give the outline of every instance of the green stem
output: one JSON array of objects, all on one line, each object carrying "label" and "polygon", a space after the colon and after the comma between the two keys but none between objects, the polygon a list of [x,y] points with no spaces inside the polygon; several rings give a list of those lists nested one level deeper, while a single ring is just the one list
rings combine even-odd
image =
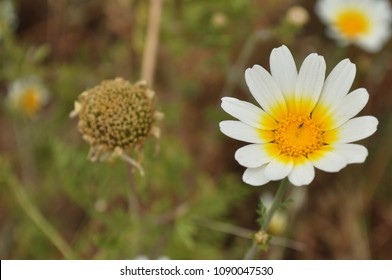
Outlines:
[{"label": "green stem", "polygon": [[16,199],[19,204],[23,210],[27,215],[34,223],[49,239],[53,244],[62,254],[66,259],[75,259],[71,249],[65,241],[52,225],[48,222],[45,218],[31,201],[28,196],[24,189],[18,181],[14,178],[4,172],[3,175],[5,179],[5,184],[9,187]]},{"label": "green stem", "polygon": [[127,173],[129,184],[128,192],[129,194],[129,210],[130,212],[138,217],[141,215],[141,208],[139,196],[138,192],[134,178],[134,165],[129,164],[128,160],[126,163]]},{"label": "green stem", "polygon": [[246,40],[244,45],[236,62],[231,68],[226,79],[224,87],[222,91],[221,96],[231,96],[240,78],[242,73],[244,72],[245,66],[249,58],[252,54],[255,48],[259,42],[268,39],[271,35],[269,30],[259,30],[249,35],[249,36]]},{"label": "green stem", "polygon": [[[281,202],[284,194],[289,184],[287,178],[286,178],[282,180],[278,189],[272,205],[267,214],[267,216],[264,221],[260,230],[266,232],[269,226],[271,220],[276,210],[278,209]],[[254,242],[253,243],[251,247],[248,251],[244,259],[249,260],[255,259],[254,258],[254,257],[258,250],[258,244]]]}]

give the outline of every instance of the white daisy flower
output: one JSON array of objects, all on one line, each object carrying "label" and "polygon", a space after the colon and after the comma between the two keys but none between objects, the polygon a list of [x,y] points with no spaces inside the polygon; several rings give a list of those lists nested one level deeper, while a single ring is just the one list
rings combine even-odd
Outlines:
[{"label": "white daisy flower", "polygon": [[21,115],[28,117],[34,117],[42,108],[48,101],[48,92],[46,88],[41,81],[41,80],[34,76],[31,76],[14,81],[10,86],[8,91],[7,98],[7,104],[10,109],[14,112]]},{"label": "white daisy flower", "polygon": [[347,59],[340,62],[325,79],[326,64],[323,57],[314,53],[309,55],[304,61],[298,74],[294,59],[286,45],[273,50],[270,57],[271,74],[259,65],[255,65],[245,71],[246,82],[253,96],[259,104],[261,108],[250,103],[229,97],[222,98],[222,109],[240,121],[221,121],[220,130],[226,135],[235,139],[251,143],[237,150],[234,158],[243,166],[247,167],[243,177],[244,182],[253,185],[263,185],[270,181],[279,180],[288,177],[289,181],[296,186],[307,185],[313,181],[315,174],[314,167],[327,172],[337,172],[350,163],[361,163],[365,161],[368,151],[364,146],[350,143],[367,137],[373,134],[377,129],[378,121],[374,116],[364,116],[353,118],[367,103],[369,96],[366,89],[360,88],[348,93],[354,79],[356,71],[356,66]]},{"label": "white daisy flower", "polygon": [[367,51],[372,52],[377,52],[383,45],[390,36],[390,26],[392,19],[392,10],[389,2],[385,0],[319,0],[316,6],[316,12],[320,18],[328,27],[327,35],[337,40],[344,45],[352,43],[357,45]]}]

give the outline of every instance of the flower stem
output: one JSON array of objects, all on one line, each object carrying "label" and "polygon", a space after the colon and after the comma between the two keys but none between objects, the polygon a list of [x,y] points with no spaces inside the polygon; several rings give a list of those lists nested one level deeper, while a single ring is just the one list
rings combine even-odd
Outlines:
[{"label": "flower stem", "polygon": [[141,74],[141,78],[151,85],[153,84],[155,66],[158,44],[159,30],[161,13],[162,9],[163,0],[151,0],[150,3],[149,19],[146,40],[146,46],[144,51],[143,58]]},{"label": "flower stem", "polygon": [[144,176],[144,170],[140,164],[136,161],[125,154],[123,152],[120,156],[121,158],[133,167],[137,168],[139,171],[141,176]]},{"label": "flower stem", "polygon": [[129,184],[129,194],[130,192],[129,199],[129,209],[134,215],[139,216],[140,216],[141,212],[140,201],[138,191],[135,184],[134,175],[133,173],[134,165],[126,164],[128,178]]},{"label": "flower stem", "polygon": [[70,247],[62,237],[57,231],[50,223],[41,213],[33,203],[30,199],[28,195],[22,186],[14,177],[10,175],[9,170],[2,173],[0,179],[5,179],[5,185],[7,185],[13,194],[16,200],[26,214],[33,222],[48,238],[53,244],[61,253],[66,259],[76,259]]},{"label": "flower stem", "polygon": [[232,96],[232,94],[245,68],[249,58],[252,54],[255,48],[261,40],[262,41],[268,39],[271,35],[269,30],[259,30],[249,35],[242,48],[239,56],[235,64],[231,68],[227,76],[225,84],[222,91],[221,96]]},{"label": "flower stem", "polygon": [[[264,232],[266,232],[270,223],[271,220],[276,210],[278,209],[288,185],[288,181],[286,177],[285,179],[282,180],[278,189],[272,205],[268,212],[266,217],[262,225],[260,230]],[[258,250],[258,244],[254,242],[253,243],[251,247],[248,251],[244,259],[249,260],[253,259]]]}]

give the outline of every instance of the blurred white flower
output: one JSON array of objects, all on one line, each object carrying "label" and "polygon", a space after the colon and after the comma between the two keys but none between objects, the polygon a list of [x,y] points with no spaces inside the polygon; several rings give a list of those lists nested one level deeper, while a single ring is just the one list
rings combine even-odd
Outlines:
[{"label": "blurred white flower", "polygon": [[10,86],[8,92],[6,101],[8,106],[13,112],[23,116],[32,118],[37,114],[48,101],[49,94],[46,88],[39,78],[33,76],[28,77],[24,78],[14,81]]},{"label": "blurred white flower", "polygon": [[300,6],[294,6],[290,8],[289,8],[286,14],[286,21],[291,24],[295,26],[300,27],[304,26],[309,20],[309,14],[306,9]]},{"label": "blurred white flower", "polygon": [[96,211],[102,213],[106,211],[108,207],[107,201],[106,200],[101,198],[102,199],[99,199],[95,202],[94,207]]},{"label": "blurred white flower", "polygon": [[270,181],[279,180],[288,177],[289,181],[296,186],[307,185],[313,181],[315,174],[314,167],[327,172],[337,172],[348,164],[364,162],[368,154],[367,150],[364,146],[349,143],[363,139],[373,134],[377,130],[378,120],[372,116],[353,117],[360,112],[367,103],[369,96],[367,90],[362,88],[349,92],[355,77],[356,66],[347,59],[340,62],[325,79],[326,64],[323,57],[314,53],[309,55],[304,61],[298,73],[295,62],[289,50],[286,46],[273,49],[270,58],[271,74],[257,64],[245,71],[245,78],[250,91],[261,107],[230,97],[222,98],[222,109],[240,121],[229,120],[220,122],[220,129],[226,135],[232,138],[250,143],[236,151],[235,158],[241,165],[247,167],[243,177],[244,182],[253,185],[264,185]]},{"label": "blurred white flower", "polygon": [[379,51],[390,36],[390,27],[392,19],[392,12],[390,3],[386,0],[319,0],[315,9],[320,18],[328,27],[327,34],[331,37],[338,40],[342,45],[346,45],[352,43],[370,52],[375,52]]},{"label": "blurred white flower", "polygon": [[213,26],[217,28],[220,28],[226,26],[228,22],[228,19],[226,15],[222,12],[215,12],[212,16],[211,21]]}]

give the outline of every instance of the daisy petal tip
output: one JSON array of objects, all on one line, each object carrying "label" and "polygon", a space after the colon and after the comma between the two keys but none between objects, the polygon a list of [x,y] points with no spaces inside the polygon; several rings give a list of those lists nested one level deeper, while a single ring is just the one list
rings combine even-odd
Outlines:
[{"label": "daisy petal tip", "polygon": [[309,185],[312,182],[307,183],[307,182],[298,181],[294,179],[294,180],[289,178],[290,183],[294,186],[297,187],[301,187]]},{"label": "daisy petal tip", "polygon": [[368,133],[370,133],[369,136],[373,135],[377,130],[378,128],[379,122],[377,118],[373,116],[367,116],[369,124],[369,130],[370,130],[372,131]]},{"label": "daisy petal tip", "polygon": [[277,47],[272,50],[271,54],[272,56],[272,53],[281,52],[283,53],[284,52],[288,53],[287,52],[291,53],[287,46],[286,45],[282,45],[279,47]]},{"label": "daisy petal tip", "polygon": [[223,121],[219,122],[219,128],[220,130],[223,134],[227,134],[225,133],[228,128],[230,124],[229,125],[229,121]]},{"label": "daisy petal tip", "polygon": [[222,104],[224,102],[229,102],[233,99],[235,98],[231,97],[222,97],[221,100]]},{"label": "daisy petal tip", "polygon": [[253,186],[261,186],[267,184],[270,180],[264,175],[265,166],[261,166],[263,167],[253,168],[247,168],[244,173],[242,177],[242,179],[245,183],[250,185]]}]

